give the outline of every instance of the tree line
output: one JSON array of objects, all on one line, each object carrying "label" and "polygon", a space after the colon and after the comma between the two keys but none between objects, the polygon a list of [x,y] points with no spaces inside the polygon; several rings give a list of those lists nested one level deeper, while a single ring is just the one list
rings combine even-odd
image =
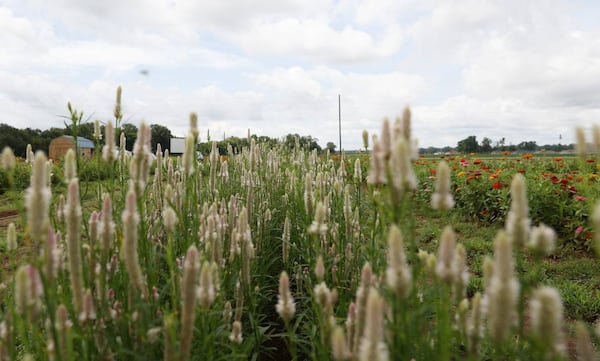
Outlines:
[{"label": "tree line", "polygon": [[552,144],[538,145],[536,141],[523,141],[517,144],[506,144],[506,141],[504,137],[496,141],[495,141],[485,136],[480,143],[475,135],[471,135],[457,142],[457,146],[454,148],[449,146],[443,147],[435,147],[421,148],[420,152],[424,154],[446,153],[448,152],[455,151],[459,153],[488,153],[508,151],[511,152],[534,152],[542,150],[553,152],[560,152],[566,150],[570,150],[574,149],[574,144]]},{"label": "tree line", "polygon": [[[7,146],[11,147],[15,155],[25,158],[27,145],[31,144],[33,151],[41,150],[48,154],[50,142],[54,139],[63,135],[73,135],[74,131],[70,125],[66,123],[64,128],[55,127],[45,130],[27,128],[21,129],[0,122],[0,150]],[[320,152],[324,150],[319,144],[317,138],[295,134],[289,134],[280,139],[263,136],[252,135],[255,141],[268,144],[273,147],[281,143],[292,149],[296,147]],[[161,144],[163,150],[170,149],[170,141],[173,136],[172,132],[167,127],[157,124],[151,124],[151,147],[152,153],[156,151],[157,144]],[[229,146],[236,151],[249,146],[248,138],[230,137],[217,141],[217,147],[221,155],[227,154]],[[137,126],[130,123],[123,123],[117,131],[117,140],[122,132],[126,138],[126,150],[132,150],[137,136]],[[78,136],[94,141],[94,122],[85,122],[78,125],[76,131]],[[207,141],[198,145],[198,150],[205,156],[210,153],[212,141],[207,135]],[[326,148],[334,153],[336,147],[334,143],[328,142]],[[100,125],[101,134],[104,134],[104,126]],[[104,144],[102,140],[98,142]]]}]

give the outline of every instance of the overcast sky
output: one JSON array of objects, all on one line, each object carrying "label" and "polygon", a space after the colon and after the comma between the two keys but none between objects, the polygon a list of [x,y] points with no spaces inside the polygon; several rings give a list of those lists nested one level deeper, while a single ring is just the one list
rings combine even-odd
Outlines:
[{"label": "overcast sky", "polygon": [[600,7],[598,0],[458,0],[452,1],[408,0],[100,0],[0,0],[0,123],[43,129],[53,126],[62,127],[68,101],[88,115],[103,122],[112,118],[116,86],[122,85],[124,119],[136,125],[141,121],[165,125],[176,135],[186,135],[190,111],[198,113],[202,139],[209,128],[213,139],[225,135],[245,136],[249,127],[254,134],[280,137],[291,132],[317,137],[322,145],[329,141],[338,142],[338,93],[342,100],[342,145],[346,150],[361,147],[361,131],[379,132],[383,117],[395,118],[407,104],[413,109],[413,130],[421,146],[454,145],[469,134],[498,140],[504,136],[509,144],[532,139],[540,144],[573,142],[575,125],[589,127],[600,120]]}]

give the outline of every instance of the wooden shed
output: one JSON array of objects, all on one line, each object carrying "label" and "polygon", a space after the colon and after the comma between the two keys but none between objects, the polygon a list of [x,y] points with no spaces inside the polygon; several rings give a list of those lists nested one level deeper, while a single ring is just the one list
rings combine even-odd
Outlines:
[{"label": "wooden shed", "polygon": [[[49,149],[49,158],[54,160],[58,160],[64,156],[70,148],[75,150],[75,143],[73,137],[68,135],[64,135],[54,139],[50,142]],[[94,144],[91,140],[82,137],[78,137],[77,139],[79,151],[81,156],[85,158],[89,158],[92,154],[94,149]]]}]

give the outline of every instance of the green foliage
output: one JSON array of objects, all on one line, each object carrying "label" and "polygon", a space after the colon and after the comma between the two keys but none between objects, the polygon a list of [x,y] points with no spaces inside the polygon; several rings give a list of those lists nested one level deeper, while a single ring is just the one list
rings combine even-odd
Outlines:
[{"label": "green foliage", "polygon": [[476,136],[468,136],[468,137],[464,139],[459,141],[457,144],[456,150],[461,153],[471,153],[478,152],[479,150],[479,145]]},{"label": "green foliage", "polygon": [[[600,315],[598,294],[586,288],[597,269],[589,262],[581,272],[565,262],[562,270],[539,254],[516,248],[503,258],[497,255],[495,262],[508,261],[497,267],[496,283],[504,282],[504,275],[520,285],[515,305],[503,304],[494,315],[517,314],[505,340],[493,339],[491,325],[485,325],[475,348],[467,321],[479,291],[489,299],[494,295],[485,281],[482,258],[494,251],[493,238],[503,223],[510,203],[509,184],[516,173],[525,173],[533,222],[556,223],[565,230],[588,219],[589,203],[596,199],[596,164],[538,160],[532,157],[499,159],[449,158],[455,207],[451,212],[430,209],[429,199],[436,188],[438,159],[420,159],[414,162],[419,185],[415,188],[401,168],[410,166],[408,155],[394,154],[392,161],[406,160],[406,164],[385,163],[385,183],[367,183],[368,159],[336,155],[321,155],[315,138],[289,135],[280,142],[254,136],[250,139],[230,138],[217,145],[224,156],[184,165],[179,158],[169,158],[147,170],[144,154],[107,163],[99,155],[79,161],[79,194],[62,186],[51,187],[52,205],[48,211],[51,241],[57,231],[63,236],[56,247],[50,242],[30,239],[37,219],[28,219],[18,239],[40,252],[26,259],[8,248],[0,317],[12,342],[0,344],[7,358],[16,359],[26,352],[38,359],[163,359],[256,360],[260,359],[331,360],[333,329],[357,322],[351,349],[355,359],[371,341],[375,350],[387,349],[392,360],[516,359],[527,360],[547,359],[553,344],[544,344],[530,329],[529,303],[538,287],[552,282],[552,274],[569,275],[556,281],[567,309],[566,315],[590,321]],[[283,301],[277,282],[282,271],[286,271],[296,313],[284,322],[277,311],[278,297]],[[53,167],[53,183],[62,184],[63,163]],[[80,132],[81,113],[70,108],[75,133]],[[90,289],[86,307],[76,305],[74,298]],[[462,248],[454,246],[452,234],[442,229],[452,223]],[[186,354],[184,333],[191,329],[190,356]],[[69,323],[58,324],[57,310],[65,310]],[[59,208],[59,199],[75,195],[70,206]],[[111,215],[109,224],[98,225],[95,218]],[[21,162],[14,173],[30,171],[30,165]],[[83,281],[83,291],[74,286],[77,271]],[[131,133],[134,129],[125,123],[120,130]],[[114,229],[107,239],[97,233]],[[72,261],[81,256],[81,270]],[[233,314],[223,317],[227,304]],[[316,272],[319,258],[324,269]],[[242,333],[236,338],[234,324]],[[197,255],[192,263],[186,254]]]},{"label": "green foliage", "polygon": [[166,127],[158,124],[153,124],[150,126],[151,130],[151,151],[156,153],[157,144],[160,144],[163,151],[169,149],[170,145],[170,139],[172,138],[172,134],[170,130]]}]

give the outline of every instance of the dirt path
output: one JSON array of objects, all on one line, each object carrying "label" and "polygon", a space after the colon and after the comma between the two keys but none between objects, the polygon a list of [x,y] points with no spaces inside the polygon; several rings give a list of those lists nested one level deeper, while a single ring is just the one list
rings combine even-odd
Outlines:
[{"label": "dirt path", "polygon": [[8,210],[4,211],[0,211],[0,228],[5,228],[7,227],[9,223],[13,222],[17,219],[18,215],[18,214],[17,210]]}]

